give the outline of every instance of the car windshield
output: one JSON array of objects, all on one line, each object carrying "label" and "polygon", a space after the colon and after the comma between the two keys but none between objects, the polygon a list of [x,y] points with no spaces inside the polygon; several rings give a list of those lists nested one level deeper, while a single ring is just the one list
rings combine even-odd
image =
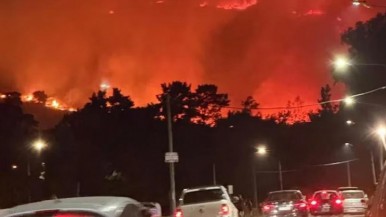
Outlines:
[{"label": "car windshield", "polygon": [[269,194],[268,199],[270,201],[277,201],[294,200],[298,200],[302,199],[302,197],[300,193],[296,192],[274,192]]},{"label": "car windshield", "polygon": [[226,197],[221,189],[210,189],[206,190],[203,190],[188,192],[184,194],[183,200],[183,204],[190,204],[206,202],[212,201],[216,201],[224,199],[226,199]]},{"label": "car windshield", "polygon": [[320,200],[332,200],[337,198],[338,196],[339,195],[335,192],[319,192],[315,194],[314,197],[315,199]]},{"label": "car windshield", "polygon": [[343,197],[343,198],[348,199],[363,198],[365,197],[365,195],[363,191],[346,191],[348,192],[344,192],[342,193]]}]

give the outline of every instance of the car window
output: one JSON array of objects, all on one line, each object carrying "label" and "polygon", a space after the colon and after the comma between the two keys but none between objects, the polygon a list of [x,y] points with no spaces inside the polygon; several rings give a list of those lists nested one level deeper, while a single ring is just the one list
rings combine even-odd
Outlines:
[{"label": "car window", "polygon": [[335,192],[319,192],[315,194],[314,197],[315,199],[320,200],[332,200],[338,198],[338,194]]},{"label": "car window", "polygon": [[226,195],[224,193],[221,189],[210,189],[206,190],[202,190],[190,192],[185,193],[183,197],[183,204],[190,204],[206,202],[222,200],[222,199],[226,199]]},{"label": "car window", "polygon": [[12,216],[15,217],[101,217],[101,215],[95,213],[87,212],[72,212],[74,211],[68,212],[50,211],[38,211],[38,212],[27,214]]},{"label": "car window", "polygon": [[290,200],[298,200],[302,199],[302,195],[300,193],[296,192],[274,192],[269,194],[268,199],[269,201],[273,201]]},{"label": "car window", "polygon": [[362,198],[366,197],[365,196],[364,192],[360,191],[357,191],[353,192],[343,192],[342,194],[343,198],[348,199]]}]

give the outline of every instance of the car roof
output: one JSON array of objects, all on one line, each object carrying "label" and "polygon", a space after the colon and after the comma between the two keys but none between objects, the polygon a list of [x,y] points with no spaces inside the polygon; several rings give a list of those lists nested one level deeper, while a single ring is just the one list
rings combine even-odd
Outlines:
[{"label": "car roof", "polygon": [[202,186],[191,188],[187,188],[182,191],[185,192],[191,192],[203,190],[219,189],[224,189],[226,190],[224,186],[218,185],[213,185],[211,186]]},{"label": "car roof", "polygon": [[364,193],[364,192],[365,191],[361,190],[357,189],[359,190],[346,190],[341,193],[353,193],[357,192]]},{"label": "car roof", "polygon": [[122,197],[77,197],[75,198],[69,198],[49,200],[21,205],[8,209],[6,216],[21,215],[19,214],[48,210],[69,210],[86,211],[90,211],[105,215],[106,216],[114,216],[117,209],[122,208],[128,204],[133,204],[140,205],[140,203],[130,198]]},{"label": "car roof", "polygon": [[294,193],[292,192],[297,193],[301,193],[301,191],[299,190],[282,190],[278,191],[272,191],[267,194],[280,193]]},{"label": "car roof", "polygon": [[347,186],[345,187],[339,187],[338,190],[339,191],[353,190],[357,190],[360,188],[356,187],[351,187]]},{"label": "car roof", "polygon": [[327,192],[330,193],[338,193],[338,191],[334,190],[317,190],[319,191],[315,191],[314,194],[319,193]]}]

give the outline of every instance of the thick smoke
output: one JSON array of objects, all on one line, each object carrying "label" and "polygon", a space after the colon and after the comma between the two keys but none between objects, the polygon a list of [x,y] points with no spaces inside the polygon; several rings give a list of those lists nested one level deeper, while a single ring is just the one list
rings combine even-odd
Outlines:
[{"label": "thick smoke", "polygon": [[224,91],[230,94],[235,105],[248,95],[254,95],[263,105],[283,105],[288,100],[300,95],[304,101],[313,102],[318,97],[319,87],[330,80],[328,60],[335,52],[340,50],[339,32],[361,18],[367,18],[377,11],[364,8],[353,8],[348,1],[324,0],[168,0],[94,0],[90,1],[68,0],[41,0],[37,1],[23,0],[1,0],[0,8],[0,92],[15,89],[25,93],[41,89],[71,104],[79,106],[83,104],[92,91],[97,90],[101,82],[107,82],[123,89],[124,93],[131,95],[138,106],[155,100],[155,95],[160,92],[160,83],[176,80],[184,80],[194,84],[203,83],[215,83]]}]

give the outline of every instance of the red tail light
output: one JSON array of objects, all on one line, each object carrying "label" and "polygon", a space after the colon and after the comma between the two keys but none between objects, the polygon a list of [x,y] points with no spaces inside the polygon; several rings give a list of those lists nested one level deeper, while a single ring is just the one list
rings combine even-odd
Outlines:
[{"label": "red tail light", "polygon": [[336,201],[335,199],[335,204],[340,205],[342,204],[342,200],[338,199]]},{"label": "red tail light", "polygon": [[219,216],[225,216],[230,214],[229,206],[226,204],[222,204],[220,210],[219,214],[221,215]]},{"label": "red tail light", "polygon": [[263,211],[267,212],[271,210],[272,206],[273,205],[264,205],[263,207]]},{"label": "red tail light", "polygon": [[313,200],[312,200],[310,204],[313,206],[317,205],[317,201]]},{"label": "red tail light", "polygon": [[183,217],[183,213],[181,209],[179,208],[177,208],[175,212],[174,217]]},{"label": "red tail light", "polygon": [[297,208],[303,209],[307,207],[307,204],[303,202],[300,202],[295,205]]}]

